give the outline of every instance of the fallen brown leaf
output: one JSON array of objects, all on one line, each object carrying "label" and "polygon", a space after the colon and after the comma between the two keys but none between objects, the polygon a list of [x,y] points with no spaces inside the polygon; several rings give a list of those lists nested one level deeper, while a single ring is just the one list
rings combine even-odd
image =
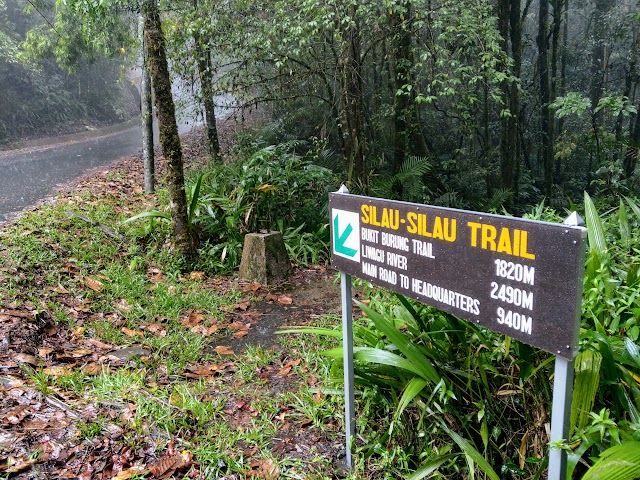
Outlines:
[{"label": "fallen brown leaf", "polygon": [[256,461],[250,462],[250,467],[253,469],[247,472],[247,476],[261,478],[261,479],[270,480],[278,478],[280,475],[280,471],[278,467],[271,458],[266,460]]},{"label": "fallen brown leaf", "polygon": [[154,323],[156,324],[151,324],[146,326],[145,328],[150,332],[155,334],[161,337],[166,337],[167,333],[167,332],[163,325],[162,324]]},{"label": "fallen brown leaf", "polygon": [[122,327],[121,331],[126,335],[130,337],[140,336],[144,336],[144,332],[140,331],[133,330],[126,327]]},{"label": "fallen brown leaf", "polygon": [[13,360],[20,363],[24,363],[35,366],[39,364],[38,360],[35,356],[27,354],[22,353],[18,353],[13,356]]},{"label": "fallen brown leaf", "polygon": [[236,310],[246,311],[249,307],[250,305],[250,301],[246,300],[245,301],[241,301],[237,303],[234,307],[235,311]]},{"label": "fallen brown leaf", "polygon": [[191,280],[198,281],[202,281],[204,277],[204,272],[200,271],[194,271],[190,273],[189,277]]},{"label": "fallen brown leaf", "polygon": [[52,290],[53,291],[60,294],[68,294],[69,292],[68,290],[63,287],[62,287],[59,283],[57,287],[53,287]]},{"label": "fallen brown leaf", "polygon": [[50,366],[43,369],[43,373],[50,375],[57,378],[58,377],[62,376],[69,375],[71,371],[70,367],[62,366]]},{"label": "fallen brown leaf", "polygon": [[80,348],[67,352],[67,354],[74,358],[80,358],[89,355],[90,355],[94,352],[92,350],[84,348]]},{"label": "fallen brown leaf", "polygon": [[5,414],[4,423],[7,424],[17,425],[17,424],[21,423],[24,418],[31,413],[31,407],[27,405],[18,405]]},{"label": "fallen brown leaf", "polygon": [[284,295],[278,298],[278,303],[282,304],[283,305],[289,305],[293,303],[293,299],[290,297],[286,295]]},{"label": "fallen brown leaf", "polygon": [[288,375],[290,372],[293,366],[298,366],[301,362],[302,361],[300,359],[296,360],[291,360],[284,366],[278,372],[282,375]]},{"label": "fallen brown leaf", "polygon": [[99,364],[95,362],[90,362],[92,363],[87,364],[82,367],[82,369],[86,374],[91,375],[96,375],[102,372],[103,367]]},{"label": "fallen brown leaf", "polygon": [[163,478],[167,478],[173,475],[178,470],[191,466],[193,462],[193,456],[189,451],[184,451],[179,455],[171,456],[167,456],[162,459],[156,464],[149,467],[149,470],[154,477],[162,479]]},{"label": "fallen brown leaf", "polygon": [[7,458],[7,463],[4,470],[7,473],[16,473],[20,472],[29,468],[33,465],[39,460],[35,459],[18,459],[11,457]]},{"label": "fallen brown leaf", "polygon": [[203,325],[196,325],[189,330],[195,334],[199,334],[206,337],[211,335],[215,333],[219,330],[219,326],[217,325],[213,325],[208,327]]},{"label": "fallen brown leaf", "polygon": [[189,316],[181,320],[181,322],[184,326],[188,327],[192,327],[197,325],[203,322],[205,318],[205,315],[201,313],[196,312],[192,312]]},{"label": "fallen brown leaf", "polygon": [[110,350],[114,347],[110,345],[102,342],[99,340],[92,338],[86,342],[100,349]]},{"label": "fallen brown leaf", "polygon": [[128,312],[131,311],[132,307],[125,298],[118,300],[117,305],[118,309],[124,312]]},{"label": "fallen brown leaf", "polygon": [[29,312],[17,310],[8,310],[2,309],[0,312],[1,315],[5,315],[15,317],[24,318],[28,319],[33,320],[34,318],[33,314]]},{"label": "fallen brown leaf", "polygon": [[96,279],[89,277],[88,277],[84,279],[84,281],[85,285],[91,289],[97,292],[100,292],[103,288],[103,283]]},{"label": "fallen brown leaf", "polygon": [[200,378],[209,376],[213,375],[226,368],[226,364],[209,364],[193,367],[188,367],[188,371],[190,371],[184,375],[190,378]]},{"label": "fallen brown leaf", "polygon": [[145,475],[149,470],[143,465],[137,465],[124,470],[123,470],[116,475],[110,480],[128,480],[139,475]]},{"label": "fallen brown leaf", "polygon": [[228,347],[226,346],[218,346],[214,349],[218,354],[223,355],[233,355],[234,353],[234,351]]}]

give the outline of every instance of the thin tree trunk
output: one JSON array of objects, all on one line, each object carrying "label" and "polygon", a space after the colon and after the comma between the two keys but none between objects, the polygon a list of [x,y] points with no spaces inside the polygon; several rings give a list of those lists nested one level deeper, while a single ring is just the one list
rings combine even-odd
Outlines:
[{"label": "thin tree trunk", "polygon": [[[551,61],[550,96],[549,103],[553,103],[557,97],[559,81],[558,76],[558,65],[560,37],[564,7],[564,0],[556,0],[552,2],[553,8],[553,19],[551,27]],[[549,128],[550,142],[552,146],[550,154],[553,156],[553,152],[556,138],[556,121],[554,113],[550,113],[549,118]],[[560,181],[559,176],[559,170],[554,163],[554,179],[557,184]]]},{"label": "thin tree trunk", "polygon": [[513,194],[512,201],[517,203],[518,195],[518,183],[520,156],[521,155],[519,137],[520,94],[517,82],[521,74],[522,54],[522,37],[520,13],[520,0],[501,0],[498,5],[498,13],[499,17],[498,24],[503,40],[503,48],[506,53],[510,51],[513,62],[511,74],[517,79],[513,82],[504,81],[502,87],[505,93],[504,100],[510,111],[510,116],[500,119],[500,162],[502,187],[510,190]]},{"label": "thin tree trunk", "polygon": [[[560,54],[560,77],[558,80],[559,89],[556,93],[556,95],[563,96],[566,91],[567,51],[568,53],[568,16],[569,0],[564,0],[563,3],[564,10],[562,13],[563,20],[562,33],[562,46]],[[559,155],[555,163],[555,176],[558,182],[561,177],[562,169],[561,158]],[[555,121],[556,130],[556,134],[560,134],[563,132],[564,124],[564,119],[560,118]]]},{"label": "thin tree trunk", "polygon": [[521,147],[519,131],[520,129],[520,89],[518,83],[521,77],[522,63],[522,23],[520,14],[521,6],[521,0],[511,0],[510,11],[510,31],[511,47],[513,63],[513,74],[516,80],[510,85],[509,107],[511,112],[511,116],[508,120],[508,136],[509,148],[513,157],[512,163],[513,173],[513,177],[512,186],[514,203],[517,205],[519,198],[519,185],[521,165]]},{"label": "thin tree trunk", "polygon": [[[612,5],[612,0],[596,0],[594,14],[594,46],[592,52],[590,97],[592,105],[592,108],[596,108],[604,91],[606,72],[608,67],[607,54],[605,46],[606,26],[605,18]],[[598,128],[601,122],[602,112],[595,114],[595,123],[594,128]]]},{"label": "thin tree trunk", "polygon": [[552,153],[553,149],[553,136],[551,130],[552,124],[550,120],[550,111],[549,107],[550,101],[549,71],[548,64],[548,26],[549,4],[549,0],[540,0],[538,24],[538,30],[536,41],[538,48],[538,59],[539,81],[540,98],[541,108],[540,114],[541,140],[541,161],[544,171],[544,188],[545,196],[550,198],[552,194],[553,180],[553,157]]},{"label": "thin tree trunk", "polygon": [[144,18],[141,14],[140,19],[140,36],[143,44],[142,59],[141,90],[141,112],[142,134],[143,159],[144,179],[144,186],[146,194],[155,192],[155,169],[154,146],[153,123],[153,115],[151,85],[147,56],[144,45]]},{"label": "thin tree trunk", "polygon": [[[636,112],[634,120],[630,126],[630,136],[633,144],[627,147],[627,148],[623,164],[625,175],[628,179],[633,175],[637,167],[638,157],[640,149],[637,145],[640,145],[640,114]],[[637,108],[640,112],[640,103]]]},{"label": "thin tree trunk", "polygon": [[392,167],[393,173],[397,173],[408,155],[425,156],[428,152],[426,141],[422,134],[417,107],[415,89],[407,91],[402,88],[406,85],[413,86],[414,81],[411,71],[414,61],[412,53],[412,43],[411,20],[413,16],[410,2],[405,2],[401,5],[403,13],[395,12],[390,16],[391,29],[395,34],[393,41],[394,50],[391,57],[395,67],[394,92],[394,159]]},{"label": "thin tree trunk", "polygon": [[[197,56],[197,61],[199,76],[203,99],[203,104],[205,112],[205,132],[208,144],[209,153],[213,159],[220,159],[220,148],[215,111],[215,105],[213,99],[213,87],[212,76],[213,72],[212,67],[210,47],[203,47],[202,39],[197,30],[194,35],[195,52]],[[198,0],[193,0],[194,9],[197,15]]]},{"label": "thin tree trunk", "polygon": [[346,34],[347,41],[344,64],[343,107],[344,107],[346,132],[345,145],[346,149],[345,153],[352,175],[352,180],[363,185],[366,180],[365,161],[366,142],[364,133],[364,121],[362,91],[362,74],[360,33],[356,18],[356,5],[350,7],[349,14],[353,22]]},{"label": "thin tree trunk", "polygon": [[176,252],[184,258],[188,265],[194,260],[194,246],[192,240],[192,234],[188,220],[185,188],[183,159],[180,139],[175,114],[175,107],[171,91],[171,84],[165,46],[165,40],[162,30],[158,7],[155,0],[145,0],[144,4],[145,24],[145,44],[150,67],[159,127],[159,139],[164,156],[167,162],[166,181],[169,195],[171,216],[173,223],[173,241]]}]

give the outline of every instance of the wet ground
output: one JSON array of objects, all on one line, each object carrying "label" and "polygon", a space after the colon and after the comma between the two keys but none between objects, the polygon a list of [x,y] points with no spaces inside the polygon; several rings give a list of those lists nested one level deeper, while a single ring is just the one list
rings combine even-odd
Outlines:
[{"label": "wet ground", "polygon": [[[235,315],[240,323],[245,322],[252,327],[247,330],[247,335],[237,338],[229,339],[228,345],[235,352],[240,353],[248,346],[260,346],[267,349],[271,348],[278,343],[277,330],[286,326],[307,324],[315,318],[328,314],[341,315],[340,285],[336,280],[335,272],[325,267],[317,267],[313,269],[298,269],[293,277],[285,283],[278,286],[262,286],[253,293],[256,297],[256,301],[247,303],[246,310],[237,309]],[[242,302],[238,304],[243,307]]]},{"label": "wet ground", "polygon": [[[25,148],[0,152],[0,222],[7,221],[24,209],[35,204],[49,195],[58,187],[69,182],[93,168],[109,165],[117,159],[139,153],[142,148],[142,132],[138,118],[120,125],[96,131],[89,131],[57,138],[43,139],[31,142]],[[201,123],[197,113],[189,115],[182,112],[178,120],[179,131],[181,135],[189,132]],[[218,117],[227,117],[230,111],[227,106],[218,110]],[[196,106],[182,103],[183,108],[189,108],[195,113]],[[229,103],[225,98],[221,97],[216,99],[219,104]],[[157,140],[157,126],[155,136]]]},{"label": "wet ground", "polygon": [[26,148],[18,151],[3,152],[0,157],[0,221],[8,220],[17,213],[47,196],[57,187],[79,176],[89,169],[108,164],[121,157],[136,153],[141,150],[141,128],[136,125],[123,131],[92,139],[64,143],[52,146]]}]

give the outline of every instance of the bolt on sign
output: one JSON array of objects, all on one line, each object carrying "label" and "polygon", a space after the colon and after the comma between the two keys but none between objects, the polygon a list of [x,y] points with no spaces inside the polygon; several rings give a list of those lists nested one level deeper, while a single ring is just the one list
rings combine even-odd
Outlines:
[{"label": "bolt on sign", "polygon": [[586,229],[579,227],[339,193],[330,193],[332,264],[337,270],[366,280],[561,357],[571,359],[576,355],[579,339],[579,313]]}]

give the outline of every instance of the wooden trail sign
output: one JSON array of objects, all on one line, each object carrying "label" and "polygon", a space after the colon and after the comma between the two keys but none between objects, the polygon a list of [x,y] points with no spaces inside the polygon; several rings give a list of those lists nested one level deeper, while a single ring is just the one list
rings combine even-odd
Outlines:
[{"label": "wooden trail sign", "polygon": [[[361,278],[549,352],[556,356],[554,376],[551,429],[551,442],[557,442],[568,437],[574,373],[574,359],[578,352],[580,311],[584,265],[584,253],[587,233],[575,212],[562,224],[558,224],[353,195],[343,186],[338,192],[330,194],[331,248],[333,266],[341,272],[346,444],[347,467],[352,468],[351,446],[355,431],[354,380],[351,293],[351,274]],[[548,480],[565,480],[567,468],[567,452],[556,447],[549,452]]]},{"label": "wooden trail sign", "polygon": [[332,192],[330,196],[332,263],[337,270],[369,281],[482,326],[569,360],[577,354],[579,338],[579,320],[586,231],[583,227],[537,221]]}]

